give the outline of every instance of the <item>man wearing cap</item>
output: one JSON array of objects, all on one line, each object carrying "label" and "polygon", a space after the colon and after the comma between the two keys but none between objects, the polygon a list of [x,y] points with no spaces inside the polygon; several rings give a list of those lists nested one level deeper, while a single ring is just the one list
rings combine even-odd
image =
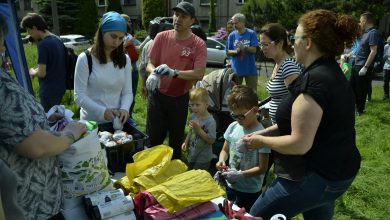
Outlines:
[{"label": "man wearing cap", "polygon": [[146,131],[150,138],[151,146],[162,144],[169,133],[169,144],[174,150],[173,159],[179,159],[181,155],[181,144],[184,138],[184,131],[187,118],[189,97],[188,93],[194,82],[203,78],[206,66],[207,49],[204,41],[191,32],[191,27],[194,23],[196,19],[194,6],[187,2],[180,2],[177,6],[173,8],[173,20],[174,30],[170,30],[159,33],[156,37],[149,53],[149,62],[146,70],[150,73],[146,83],[148,91],[148,107]]},{"label": "man wearing cap", "polygon": [[35,42],[38,42],[37,46],[38,50],[38,68],[31,68],[29,72],[31,76],[39,78],[39,91],[40,101],[46,113],[53,105],[59,105],[66,89],[65,81],[66,73],[66,67],[65,50],[64,45],[58,36],[51,33],[48,29],[47,23],[41,15],[34,13],[28,13],[22,20],[20,24],[21,28],[25,29],[29,35],[33,38]]}]

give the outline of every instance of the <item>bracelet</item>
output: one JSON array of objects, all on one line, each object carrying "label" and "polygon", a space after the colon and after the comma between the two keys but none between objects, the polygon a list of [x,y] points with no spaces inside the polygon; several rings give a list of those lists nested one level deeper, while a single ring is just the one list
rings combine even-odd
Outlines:
[{"label": "bracelet", "polygon": [[70,144],[73,144],[75,142],[75,138],[73,134],[74,133],[67,131],[69,132],[65,132],[64,135],[65,136],[69,138],[70,142]]}]

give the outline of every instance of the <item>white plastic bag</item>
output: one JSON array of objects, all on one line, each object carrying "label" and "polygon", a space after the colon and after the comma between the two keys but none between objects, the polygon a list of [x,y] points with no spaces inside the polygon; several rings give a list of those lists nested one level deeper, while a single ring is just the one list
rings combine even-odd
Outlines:
[{"label": "white plastic bag", "polygon": [[96,128],[86,136],[74,143],[65,151],[59,156],[61,170],[61,174],[65,198],[72,198],[95,192],[103,189],[108,186],[111,182],[106,163],[105,152],[101,147]]}]

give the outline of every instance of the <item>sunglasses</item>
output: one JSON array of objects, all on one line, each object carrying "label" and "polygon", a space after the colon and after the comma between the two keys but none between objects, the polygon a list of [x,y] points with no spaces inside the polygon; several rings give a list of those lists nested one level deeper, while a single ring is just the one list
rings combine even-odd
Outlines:
[{"label": "sunglasses", "polygon": [[306,36],[304,35],[302,36],[289,36],[289,39],[292,44],[294,44],[295,40],[299,39],[303,39],[302,40],[306,38]]},{"label": "sunglasses", "polygon": [[244,114],[235,114],[232,112],[230,113],[232,118],[235,120],[245,120],[246,116],[251,112],[253,108],[249,110],[249,111]]}]

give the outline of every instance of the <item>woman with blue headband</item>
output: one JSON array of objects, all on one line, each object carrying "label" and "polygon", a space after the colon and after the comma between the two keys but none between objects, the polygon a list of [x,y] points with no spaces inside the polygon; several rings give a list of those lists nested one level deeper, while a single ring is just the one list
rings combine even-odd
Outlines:
[{"label": "woman with blue headband", "polygon": [[[75,71],[75,102],[80,108],[80,120],[92,120],[101,123],[112,121],[117,116],[123,124],[128,120],[130,106],[133,100],[131,72],[131,65],[129,57],[123,52],[123,40],[127,31],[127,26],[126,21],[121,15],[116,12],[108,12],[104,14],[98,29],[95,35],[92,47],[85,52],[80,54],[77,61]],[[92,62],[87,61],[89,55]]]}]

